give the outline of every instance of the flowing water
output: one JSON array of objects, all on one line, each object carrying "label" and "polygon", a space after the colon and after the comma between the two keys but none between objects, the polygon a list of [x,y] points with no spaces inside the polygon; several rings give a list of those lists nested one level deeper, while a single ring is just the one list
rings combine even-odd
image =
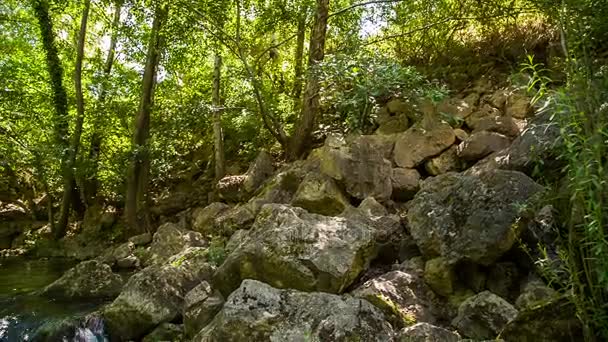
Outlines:
[{"label": "flowing water", "polygon": [[[0,259],[0,342],[13,342],[32,341],[37,329],[44,325],[61,324],[75,317],[82,317],[98,308],[102,303],[72,301],[68,302],[45,298],[35,295],[36,292],[60,277],[65,271],[75,265],[75,261],[68,259],[29,260],[21,258],[11,258],[9,259]],[[79,339],[85,341],[97,341],[95,337]]]}]

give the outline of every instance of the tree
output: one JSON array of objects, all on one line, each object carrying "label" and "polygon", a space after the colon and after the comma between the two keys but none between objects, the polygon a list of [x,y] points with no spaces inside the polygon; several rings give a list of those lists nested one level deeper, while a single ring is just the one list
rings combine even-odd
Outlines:
[{"label": "tree", "polygon": [[74,78],[76,99],[77,115],[74,131],[68,152],[67,153],[65,164],[66,171],[64,175],[64,189],[57,226],[56,225],[55,237],[59,238],[63,236],[68,223],[70,211],[73,200],[73,196],[77,195],[77,191],[74,191],[75,185],[75,181],[74,168],[80,144],[84,120],[85,108],[82,86],[82,67],[84,52],[86,32],[90,5],[90,0],[85,0],[82,15],[77,47],[77,54],[75,66]]},{"label": "tree", "polygon": [[[49,14],[49,8],[47,0],[33,0],[33,6],[37,19],[40,30],[41,38],[46,56],[47,69],[50,75],[51,86],[53,93],[53,101],[55,113],[53,118],[55,142],[60,151],[62,163],[61,169],[64,180],[64,186],[63,190],[64,194],[71,193],[71,183],[66,182],[73,179],[73,171],[67,162],[69,150],[68,139],[68,108],[67,93],[63,85],[63,69],[55,42],[52,21]],[[67,214],[62,214],[59,221],[55,224],[51,221],[54,236],[58,238],[62,237],[65,233],[68,218]],[[68,207],[62,210],[70,211]],[[66,204],[63,200],[61,204]]]},{"label": "tree", "polygon": [[146,227],[149,223],[146,210],[148,180],[150,164],[149,148],[150,126],[150,120],[157,69],[159,62],[163,42],[161,30],[168,17],[169,5],[160,3],[156,6],[142,82],[142,91],[138,113],[135,122],[135,130],[132,142],[132,158],[128,176],[125,207],[125,218],[132,231],[137,232],[143,231],[138,226],[138,215],[143,214]]},{"label": "tree", "polygon": [[112,32],[107,56],[104,64],[103,75],[104,79],[101,84],[101,90],[97,102],[97,106],[96,115],[93,122],[93,129],[88,156],[90,164],[90,173],[84,181],[83,189],[85,200],[90,206],[97,196],[99,185],[97,177],[99,166],[99,156],[101,151],[101,147],[103,139],[103,130],[101,126],[101,116],[107,114],[106,107],[107,88],[106,84],[109,80],[114,63],[118,36],[118,29],[120,22],[120,15],[123,0],[116,0],[112,24]]},{"label": "tree", "polygon": [[213,125],[214,145],[215,167],[215,177],[217,181],[225,175],[225,162],[224,155],[223,136],[221,122],[222,107],[221,100],[221,76],[222,58],[218,50],[215,57],[214,62],[213,91],[212,99],[213,113]]},{"label": "tree", "polygon": [[291,138],[288,153],[288,158],[293,160],[299,158],[304,154],[306,145],[311,136],[320,107],[319,94],[320,89],[318,76],[314,69],[317,64],[323,61],[325,53],[325,45],[327,30],[327,23],[329,15],[329,0],[317,0],[316,18],[311,32],[309,58],[309,73],[307,78],[306,89],[304,95],[302,108],[295,132]]}]

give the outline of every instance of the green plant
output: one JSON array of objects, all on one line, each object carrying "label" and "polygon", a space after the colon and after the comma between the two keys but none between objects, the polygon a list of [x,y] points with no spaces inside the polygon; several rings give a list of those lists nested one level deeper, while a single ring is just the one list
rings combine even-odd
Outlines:
[{"label": "green plant", "polygon": [[435,102],[440,101],[447,93],[446,88],[436,83],[427,81],[424,76],[411,66],[403,66],[394,60],[373,52],[362,51],[354,56],[344,55],[331,55],[315,70],[319,75],[322,87],[321,92],[325,102],[333,105],[337,116],[345,122],[348,131],[361,132],[366,128],[373,125],[374,114],[380,105],[392,98],[412,99],[427,98]]},{"label": "green plant", "polygon": [[548,87],[552,82],[551,78],[545,75],[550,71],[545,68],[543,63],[535,63],[533,55],[527,55],[527,61],[521,64],[521,70],[520,72],[529,74],[529,80],[527,86],[527,92],[533,95],[531,102],[532,106],[540,100],[547,95]]}]

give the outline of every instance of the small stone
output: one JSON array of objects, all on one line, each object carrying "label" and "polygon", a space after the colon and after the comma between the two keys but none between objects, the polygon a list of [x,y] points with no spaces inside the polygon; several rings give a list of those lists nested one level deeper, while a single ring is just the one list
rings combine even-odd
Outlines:
[{"label": "small stone", "polygon": [[464,301],[460,306],[458,310],[458,316],[451,322],[464,336],[475,339],[491,339],[496,337],[509,322],[517,316],[518,312],[514,307],[505,300],[498,296],[488,291],[484,291]]}]

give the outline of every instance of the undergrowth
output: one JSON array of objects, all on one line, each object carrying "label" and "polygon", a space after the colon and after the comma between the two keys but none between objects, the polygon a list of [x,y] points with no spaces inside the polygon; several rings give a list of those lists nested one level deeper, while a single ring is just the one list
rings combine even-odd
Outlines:
[{"label": "undergrowth", "polygon": [[[576,306],[578,316],[583,324],[586,341],[608,340],[608,175],[606,171],[608,154],[608,65],[585,59],[571,59],[568,74],[568,82],[561,88],[551,91],[546,86],[550,80],[541,75],[541,66],[536,64],[530,59],[525,69],[532,74],[531,90],[536,89],[537,100],[541,97],[547,97],[553,111],[553,119],[559,123],[561,130],[561,142],[559,146],[559,159],[565,165],[562,171],[563,178],[545,201],[554,206],[560,223],[559,268],[567,274],[564,291]],[[546,246],[538,246],[542,250],[546,251]]]}]

